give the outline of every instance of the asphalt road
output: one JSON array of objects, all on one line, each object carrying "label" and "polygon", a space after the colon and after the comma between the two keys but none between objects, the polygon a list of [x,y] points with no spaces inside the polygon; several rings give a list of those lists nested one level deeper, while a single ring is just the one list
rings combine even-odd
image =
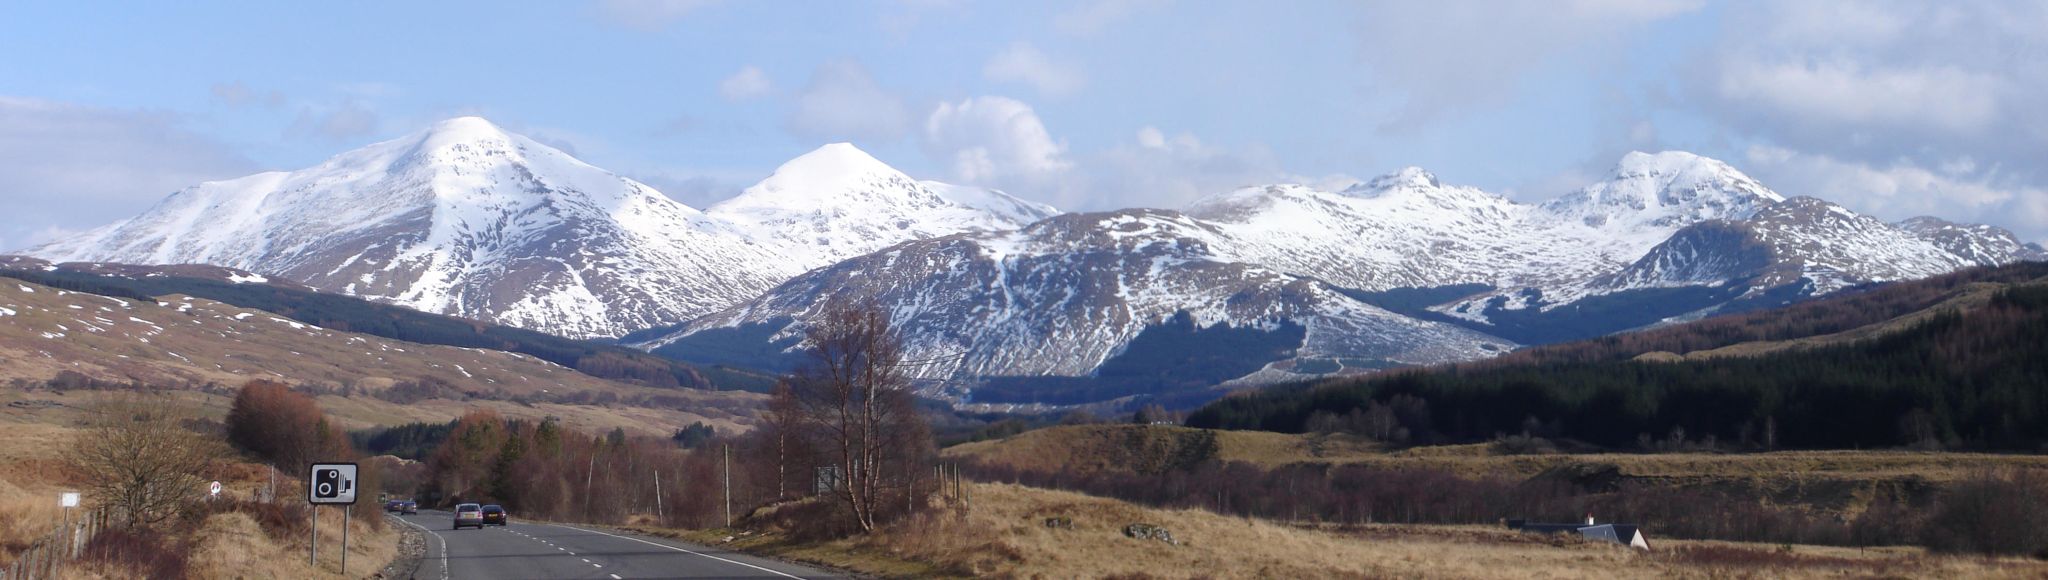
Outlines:
[{"label": "asphalt road", "polygon": [[414,578],[421,580],[520,579],[753,578],[839,578],[834,574],[724,550],[659,538],[626,535],[578,526],[520,523],[516,517],[509,526],[452,530],[452,513],[424,511],[401,519],[427,530],[426,555]]}]

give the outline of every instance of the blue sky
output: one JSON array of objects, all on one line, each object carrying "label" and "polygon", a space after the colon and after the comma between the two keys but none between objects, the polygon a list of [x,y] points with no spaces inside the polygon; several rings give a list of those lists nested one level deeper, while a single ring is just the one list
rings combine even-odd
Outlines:
[{"label": "blue sky", "polygon": [[0,248],[16,248],[134,214],[181,186],[263,170],[302,168],[340,151],[414,131],[444,117],[476,113],[702,207],[763,177],[779,163],[828,141],[850,141],[917,177],[990,185],[1073,210],[1180,205],[1240,185],[1286,181],[1334,184],[1418,164],[1445,179],[1525,199],[1548,199],[1597,179],[1626,150],[1686,149],[1728,161],[1785,194],[1820,196],[1890,220],[1925,214],[2009,226],[2031,240],[2048,240],[2048,115],[2037,110],[2048,98],[2048,8],[2037,2],[1895,2],[1704,3],[1692,0],[1356,3],[1159,0],[786,2],[603,0],[593,2],[5,3],[0,20],[0,204]]}]

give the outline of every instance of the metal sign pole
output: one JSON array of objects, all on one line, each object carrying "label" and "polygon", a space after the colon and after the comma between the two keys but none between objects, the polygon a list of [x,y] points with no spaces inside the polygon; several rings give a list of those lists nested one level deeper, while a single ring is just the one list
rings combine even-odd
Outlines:
[{"label": "metal sign pole", "polygon": [[345,515],[344,526],[342,534],[341,573],[343,576],[347,576],[348,542],[350,524],[352,521],[352,506],[348,506],[343,508]]},{"label": "metal sign pole", "polygon": [[309,564],[317,569],[317,546],[318,540],[317,523],[318,505],[313,505],[308,507],[311,512],[311,540],[309,544]]}]

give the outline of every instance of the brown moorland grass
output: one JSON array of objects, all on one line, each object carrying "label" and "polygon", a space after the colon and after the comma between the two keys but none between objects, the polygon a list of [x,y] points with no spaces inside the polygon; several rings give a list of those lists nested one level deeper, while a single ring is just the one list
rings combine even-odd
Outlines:
[{"label": "brown moorland grass", "polygon": [[1987,468],[2048,467],[2048,455],[1902,451],[1788,451],[1761,453],[1612,453],[1524,455],[1498,455],[1486,444],[1434,446],[1393,450],[1353,436],[1337,434],[1289,434],[1249,431],[1217,431],[1174,426],[1122,425],[1051,426],[1007,438],[963,444],[942,450],[943,457],[1038,470],[1058,469],[1070,472],[1097,470],[1131,470],[1132,460],[1153,449],[1174,448],[1173,444],[1126,445],[1131,440],[1188,439],[1213,436],[1217,443],[1214,460],[1246,462],[1268,468],[1297,463],[1361,464],[1388,469],[1436,469],[1469,477],[1492,476],[1527,478],[1567,464],[1602,463],[1617,465],[1625,476],[1668,480],[1796,477],[1812,480],[1868,480],[1917,476],[1933,482],[1955,481]]},{"label": "brown moorland grass", "polygon": [[[798,542],[771,529],[732,542],[737,548],[890,577],[1102,578],[1601,578],[1624,577],[1734,578],[1911,577],[2035,578],[2048,573],[2048,561],[1937,556],[1910,547],[1867,550],[1651,539],[1654,550],[1646,552],[1562,537],[1527,535],[1492,527],[1387,525],[1305,527],[1223,516],[1204,511],[1148,509],[1105,498],[1004,484],[971,484],[971,506],[939,509],[889,526],[872,536],[813,543]],[[1180,545],[1124,537],[1123,528],[1132,523],[1155,524],[1169,529]],[[729,530],[669,534],[714,543]],[[1070,518],[1072,528],[1047,527],[1047,518]]]}]

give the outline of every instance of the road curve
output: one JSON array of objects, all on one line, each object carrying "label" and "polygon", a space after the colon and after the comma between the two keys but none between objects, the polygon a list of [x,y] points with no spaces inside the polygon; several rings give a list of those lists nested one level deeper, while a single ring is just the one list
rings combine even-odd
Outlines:
[{"label": "road curve", "polygon": [[514,522],[508,526],[452,530],[452,513],[429,510],[400,519],[426,531],[426,556],[413,577],[418,580],[517,579],[582,579],[691,578],[816,579],[841,577],[836,574],[719,549],[665,539],[622,534],[579,526]]}]

